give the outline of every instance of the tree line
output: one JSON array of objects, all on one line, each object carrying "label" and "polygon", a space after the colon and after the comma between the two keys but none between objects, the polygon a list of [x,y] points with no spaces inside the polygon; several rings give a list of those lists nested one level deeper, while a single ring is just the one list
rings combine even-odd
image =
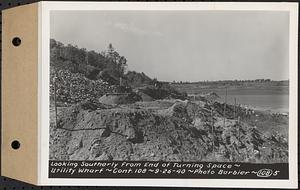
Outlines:
[{"label": "tree line", "polygon": [[66,69],[74,73],[80,73],[85,74],[88,78],[92,79],[96,79],[102,75],[106,75],[116,79],[120,77],[124,76],[125,71],[127,66],[127,61],[125,57],[120,55],[111,44],[109,44],[107,50],[103,51],[99,53],[94,51],[88,51],[84,48],[80,48],[71,44],[65,45],[62,43],[51,38],[50,43],[50,66],[59,70],[62,69]]},{"label": "tree line", "polygon": [[255,79],[253,80],[222,80],[210,81],[208,80],[195,82],[183,81],[174,81],[171,83],[176,84],[201,84],[205,85],[210,84],[222,84],[235,85],[239,85],[249,83],[284,83],[288,83],[288,80],[276,81],[269,79]]}]

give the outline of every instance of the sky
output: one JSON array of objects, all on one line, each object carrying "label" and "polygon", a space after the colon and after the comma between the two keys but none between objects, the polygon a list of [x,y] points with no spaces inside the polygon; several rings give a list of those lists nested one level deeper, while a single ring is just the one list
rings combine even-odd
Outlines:
[{"label": "sky", "polygon": [[70,44],[98,52],[106,50],[110,42],[120,54],[126,57],[128,66],[127,70],[142,72],[153,78],[164,81],[185,81],[194,82],[206,80],[239,80],[265,78],[276,80],[285,80],[289,78],[288,68],[289,56],[289,17],[288,12],[270,11],[51,11],[50,36],[66,45]]}]

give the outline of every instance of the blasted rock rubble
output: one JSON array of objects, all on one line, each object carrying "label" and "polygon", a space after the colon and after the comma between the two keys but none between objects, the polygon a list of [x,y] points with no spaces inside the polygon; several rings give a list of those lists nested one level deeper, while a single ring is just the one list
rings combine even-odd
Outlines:
[{"label": "blasted rock rubble", "polygon": [[224,125],[224,120],[222,116],[222,104],[218,103],[208,104],[204,102],[196,103],[190,101],[172,100],[156,100],[149,102],[137,102],[132,104],[114,105],[107,105],[95,102],[88,102],[78,103],[63,109],[59,112],[57,126],[52,121],[50,129],[50,159],[59,160],[116,160],[157,161],[204,161],[269,163],[282,162],[288,162],[288,144],[287,139],[278,134],[266,136],[256,127],[244,122],[237,123],[237,121],[230,118],[232,114],[229,106],[228,117]]},{"label": "blasted rock rubble", "polygon": [[[54,88],[56,87],[56,95],[57,101],[67,103],[76,103],[84,101],[97,101],[97,98],[102,96],[106,93],[112,93],[117,90],[117,86],[111,85],[107,82],[100,79],[96,80],[91,80],[85,77],[84,74],[78,73],[72,73],[67,70],[60,70],[55,73],[51,69],[50,86],[50,96],[53,100],[54,96]],[[54,84],[54,80],[56,80],[56,86]]]}]

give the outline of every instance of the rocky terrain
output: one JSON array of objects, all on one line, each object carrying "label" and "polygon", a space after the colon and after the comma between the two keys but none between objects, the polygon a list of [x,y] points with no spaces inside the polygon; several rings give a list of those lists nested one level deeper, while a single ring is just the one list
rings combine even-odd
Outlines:
[{"label": "rocky terrain", "polygon": [[91,80],[87,78],[81,73],[73,73],[67,70],[60,70],[55,73],[55,71],[51,69],[50,80],[50,95],[51,99],[54,99],[54,88],[55,90],[54,82],[55,79],[57,101],[67,103],[75,103],[88,100],[89,101],[93,101],[96,97],[100,97],[106,93],[110,93],[116,91],[117,86],[108,84],[109,83],[100,79],[98,80]]},{"label": "rocky terrain", "polygon": [[[165,161],[225,161],[263,163],[288,162],[288,145],[287,138],[279,133],[271,133],[265,136],[259,128],[250,122],[251,118],[246,121],[238,121],[234,119],[230,119],[232,112],[229,105],[228,113],[228,117],[225,121],[225,126],[222,114],[222,104],[216,102],[212,103],[200,101],[194,102],[188,100],[184,101],[174,99],[172,100],[158,100],[147,102],[136,102],[131,104],[113,105],[107,105],[95,102],[87,102],[75,104],[71,106],[59,108],[58,123],[52,122],[50,129],[50,159],[57,160],[139,160],[156,161],[160,160]],[[259,113],[265,122],[266,117],[262,117],[264,113]],[[269,117],[270,121],[275,119]]]},{"label": "rocky terrain", "polygon": [[[223,83],[218,82],[182,84],[164,82],[152,79],[145,74],[132,71],[125,72],[127,65],[127,61],[125,57],[119,54],[110,43],[108,49],[100,53],[71,45],[65,45],[51,38],[50,43],[50,143],[50,149],[49,160],[102,160],[193,161],[246,162],[259,163],[288,163],[288,115],[274,114],[261,111],[256,111],[240,106],[236,107],[216,101],[219,96],[215,93],[209,93],[202,91],[208,87],[218,85],[224,87]],[[245,81],[238,84],[236,80],[232,85],[246,84]],[[273,82],[264,79],[264,84]],[[247,81],[247,87],[251,84]]]}]

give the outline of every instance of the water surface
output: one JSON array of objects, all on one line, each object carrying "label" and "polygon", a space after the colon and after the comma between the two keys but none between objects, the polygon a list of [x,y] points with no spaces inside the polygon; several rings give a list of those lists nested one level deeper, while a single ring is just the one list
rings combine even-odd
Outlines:
[{"label": "water surface", "polygon": [[[290,111],[289,110],[289,98],[288,91],[285,89],[278,89],[274,90],[270,89],[228,89],[227,92],[227,102],[231,104],[234,104],[234,98],[236,98],[237,105],[238,104],[247,105],[255,109],[265,110],[267,111],[268,110],[272,112],[281,112],[281,113]],[[207,91],[213,91],[217,93],[220,97],[218,100],[224,102],[225,100],[225,94],[226,90],[224,89],[217,89],[215,90],[211,89],[205,91],[209,92]]]}]

